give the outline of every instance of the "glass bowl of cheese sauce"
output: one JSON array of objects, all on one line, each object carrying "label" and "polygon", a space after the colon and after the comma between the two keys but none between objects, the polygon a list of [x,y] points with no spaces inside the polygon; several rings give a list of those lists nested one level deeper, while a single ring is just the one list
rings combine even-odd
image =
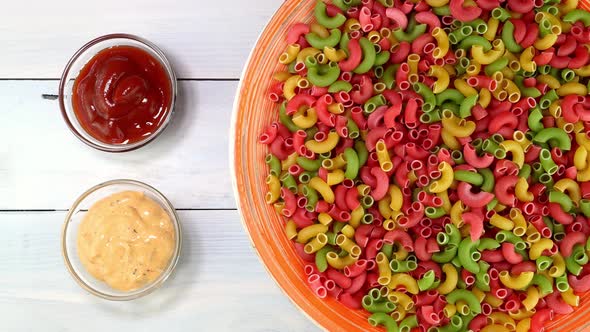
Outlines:
[{"label": "glass bowl of cheese sauce", "polygon": [[179,259],[181,248],[181,228],[178,217],[172,205],[165,196],[151,186],[138,181],[122,179],[109,181],[90,188],[77,199],[67,214],[62,232],[62,251],[67,268],[77,283],[87,291],[104,299],[121,301],[135,299],[150,293],[162,285],[172,273]]}]

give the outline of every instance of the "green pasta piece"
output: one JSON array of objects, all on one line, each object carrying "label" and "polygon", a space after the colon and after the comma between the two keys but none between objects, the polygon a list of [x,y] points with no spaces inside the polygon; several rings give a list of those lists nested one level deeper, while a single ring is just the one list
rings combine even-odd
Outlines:
[{"label": "green pasta piece", "polygon": [[486,66],[484,70],[486,75],[488,76],[492,76],[495,72],[501,71],[503,69],[507,66],[509,62],[508,58],[504,57],[501,57],[501,58],[497,60]]},{"label": "green pasta piece", "polygon": [[446,234],[449,236],[449,244],[454,245],[452,246],[458,247],[459,244],[461,240],[461,234],[458,228],[453,224],[448,224],[444,226]]},{"label": "green pasta piece", "polygon": [[315,257],[315,263],[317,268],[319,272],[324,272],[328,269],[327,257],[326,257],[329,252],[332,251],[332,248],[328,246],[324,246],[324,247],[317,251]]},{"label": "green pasta piece", "polygon": [[559,128],[545,128],[538,131],[534,137],[532,142],[539,143],[547,143],[553,147],[557,147],[562,150],[567,151],[571,150],[571,140],[569,136],[563,129]]},{"label": "green pasta piece", "polygon": [[327,7],[325,3],[321,0],[316,2],[316,5],[314,10],[314,14],[316,19],[319,24],[329,29],[334,29],[339,27],[343,25],[347,19],[343,14],[338,13],[334,16],[329,16],[326,12]]},{"label": "green pasta piece", "polygon": [[441,112],[437,111],[430,111],[432,112],[427,112],[422,114],[420,117],[420,121],[423,123],[429,124],[431,123],[440,122],[442,118],[441,116]]},{"label": "green pasta piece", "polygon": [[332,3],[337,7],[343,11],[347,11],[350,8],[349,5],[346,4],[344,0],[333,0]]},{"label": "green pasta piece", "polygon": [[545,171],[550,175],[552,175],[556,173],[558,169],[558,167],[551,157],[551,152],[547,149],[543,149],[540,151],[539,158],[542,166]]},{"label": "green pasta piece", "polygon": [[488,192],[492,192],[494,191],[495,183],[495,178],[492,171],[490,169],[486,168],[487,169],[478,169],[478,173],[483,177],[483,180],[482,184],[480,188],[482,191]]},{"label": "green pasta piece", "polygon": [[297,194],[297,183],[295,179],[292,174],[288,173],[284,173],[280,178],[283,187],[286,187],[287,189],[295,194]]},{"label": "green pasta piece", "polygon": [[582,271],[582,266],[576,262],[572,255],[570,256],[565,258],[565,263],[567,271],[572,274],[576,276],[579,276]]},{"label": "green pasta piece", "polygon": [[391,89],[394,87],[395,83],[395,74],[397,70],[400,67],[397,65],[388,65],[383,74],[382,79],[383,83],[386,85],[387,89]]},{"label": "green pasta piece", "polygon": [[[459,245],[458,251],[458,255],[457,255],[462,266],[469,271],[475,274],[479,272],[480,269],[477,263],[477,259],[473,259],[477,257],[475,257],[475,253],[480,254],[477,251],[477,246],[479,245],[479,241],[473,241],[468,237],[463,239]],[[481,255],[478,256],[481,257]]]},{"label": "green pasta piece", "polygon": [[389,313],[395,310],[396,306],[395,304],[389,301],[377,301],[369,295],[365,295],[362,300],[362,304],[363,308],[371,313]]},{"label": "green pasta piece", "polygon": [[517,86],[523,96],[536,98],[541,96],[541,92],[535,87],[526,87],[523,83],[524,77],[518,75],[514,77],[514,82]]},{"label": "green pasta piece", "polygon": [[402,261],[396,260],[391,260],[390,263],[390,267],[393,272],[400,273],[409,272],[413,271],[417,268],[417,264],[415,261],[409,260]]},{"label": "green pasta piece", "polygon": [[418,286],[420,291],[425,291],[431,288],[434,283],[435,279],[435,275],[433,270],[428,270],[422,277],[422,278],[417,281]]},{"label": "green pasta piece", "polygon": [[389,59],[391,55],[389,51],[383,51],[376,54],[376,55],[374,63],[375,66],[380,66],[388,62]]},{"label": "green pasta piece", "polygon": [[443,232],[439,232],[436,236],[436,240],[439,245],[444,245],[448,244],[449,240],[449,236],[445,233]]},{"label": "green pasta piece", "polygon": [[413,87],[416,93],[420,94],[423,98],[424,99],[424,103],[422,106],[422,111],[427,112],[432,111],[437,104],[435,95],[434,94],[430,88],[424,84],[419,82],[415,83],[414,83]]},{"label": "green pasta piece", "polygon": [[451,15],[450,9],[448,5],[444,5],[446,6],[436,7],[432,8],[432,11],[438,16],[447,16]]},{"label": "green pasta piece", "polygon": [[581,199],[579,202],[579,206],[580,210],[584,216],[589,217],[590,217],[590,200],[586,199]]},{"label": "green pasta piece", "polygon": [[563,275],[555,278],[555,281],[556,287],[559,292],[566,292],[570,287],[566,274]]},{"label": "green pasta piece", "polygon": [[360,135],[360,129],[359,129],[357,124],[351,119],[348,119],[347,123],[348,135],[349,138],[354,139],[358,138]]},{"label": "green pasta piece", "polygon": [[490,289],[490,278],[488,272],[490,266],[487,262],[481,261],[478,262],[478,263],[480,270],[479,272],[475,274],[476,281],[475,282],[475,286],[481,290],[486,292],[491,290]]},{"label": "green pasta piece", "polygon": [[505,9],[501,7],[496,7],[498,8],[494,8],[491,13],[492,17],[499,20],[499,21],[504,22],[509,19],[511,18],[511,14]]},{"label": "green pasta piece", "polygon": [[484,140],[481,147],[483,151],[487,152],[491,154],[495,154],[493,153],[500,148],[498,144],[491,139],[489,138],[485,140]]},{"label": "green pasta piece", "polygon": [[402,320],[399,326],[399,332],[409,332],[414,328],[418,327],[418,323],[417,316],[415,315],[411,315]]},{"label": "green pasta piece", "polygon": [[576,76],[576,75],[573,70],[569,69],[564,69],[561,71],[561,75],[562,79],[566,82],[569,82],[573,80]]},{"label": "green pasta piece", "polygon": [[321,161],[318,159],[315,160],[309,159],[305,157],[297,157],[296,162],[299,166],[301,166],[304,170],[314,172],[318,170],[321,166]]},{"label": "green pasta piece", "polygon": [[364,107],[364,111],[367,115],[368,114],[372,113],[377,107],[382,106],[386,104],[386,99],[381,93],[370,98],[365,102]]},{"label": "green pasta piece", "polygon": [[445,249],[439,252],[433,253],[432,258],[433,261],[441,264],[450,262],[455,258],[457,254],[458,248],[457,246],[447,246]]},{"label": "green pasta piece", "polygon": [[461,104],[465,97],[462,93],[455,89],[447,89],[436,95],[436,105],[440,106],[446,102],[449,101],[453,102],[455,104]]},{"label": "green pasta piece", "polygon": [[481,186],[483,183],[483,176],[480,174],[472,171],[462,170],[457,170],[454,172],[454,176],[455,180],[460,181],[466,182],[476,186]]},{"label": "green pasta piece", "polygon": [[316,206],[318,201],[319,201],[319,195],[315,189],[310,186],[306,185],[302,186],[302,194],[306,197],[307,201],[305,208],[306,210],[311,212],[315,211]]},{"label": "green pasta piece", "polygon": [[[458,29],[451,31],[448,35],[449,42],[452,44],[457,44],[470,35],[472,33],[470,33],[463,29]],[[471,29],[473,28],[469,27],[467,27]]]},{"label": "green pasta piece", "polygon": [[573,257],[574,261],[580,265],[584,265],[589,262],[587,261],[589,260],[588,256],[584,250],[583,246],[579,244],[576,244],[573,249],[572,254],[570,257]]},{"label": "green pasta piece", "polygon": [[523,178],[527,179],[530,177],[531,173],[531,168],[530,164],[524,164],[522,168],[520,170],[518,174],[519,177],[523,177]]},{"label": "green pasta piece", "polygon": [[322,50],[326,47],[335,47],[339,43],[342,36],[342,32],[338,29],[331,29],[329,37],[323,38],[315,33],[311,32],[305,35],[305,38],[311,46],[316,48]]},{"label": "green pasta piece", "polygon": [[394,3],[394,1],[392,0],[377,0],[377,2],[378,2],[384,6],[390,8],[388,7],[393,7]]},{"label": "green pasta piece", "polygon": [[391,244],[383,244],[383,245],[380,251],[381,252],[388,258],[391,258],[393,251],[393,245]]},{"label": "green pasta piece", "polygon": [[560,191],[558,191],[552,190],[554,191],[550,191],[548,197],[549,197],[549,201],[553,203],[558,203],[565,212],[567,212],[571,211],[573,207],[573,203],[570,197],[564,193]]},{"label": "green pasta piece", "polygon": [[345,81],[339,80],[335,81],[337,82],[332,83],[328,89],[329,94],[330,93],[336,93],[342,91],[349,92],[351,91],[353,87],[351,83]]},{"label": "green pasta piece", "polygon": [[368,158],[369,153],[367,149],[364,141],[356,141],[354,147],[354,148],[357,153],[357,154],[359,161],[359,168],[363,166],[366,162]]},{"label": "green pasta piece", "polygon": [[369,208],[374,204],[374,200],[372,196],[366,195],[368,196],[363,196],[360,201],[361,205],[364,209],[368,209]]},{"label": "green pasta piece", "polygon": [[379,65],[374,67],[374,73],[375,77],[379,79],[382,78],[384,71],[384,69],[382,65]]},{"label": "green pasta piece", "polygon": [[282,103],[279,109],[279,119],[282,124],[286,126],[289,130],[289,131],[294,132],[300,129],[299,127],[294,124],[290,116],[286,114],[286,102],[285,102],[283,103]]},{"label": "green pasta piece", "polygon": [[373,44],[366,38],[362,37],[359,41],[363,54],[363,59],[361,62],[353,71],[358,74],[363,74],[369,71],[373,66],[375,62],[376,54],[375,48]]},{"label": "green pasta piece", "polygon": [[539,102],[539,107],[542,109],[548,109],[549,107],[554,101],[559,99],[559,97],[556,92],[554,88],[542,96]]},{"label": "green pasta piece", "polygon": [[476,94],[465,98],[461,104],[460,107],[459,111],[459,115],[461,118],[465,118],[471,116],[471,110],[476,104],[480,95]]},{"label": "green pasta piece", "polygon": [[511,232],[504,230],[500,230],[496,235],[496,240],[501,243],[505,242],[509,242],[513,244],[515,247],[515,249],[518,253],[518,251],[522,251],[526,249],[526,243],[519,237],[515,235]]},{"label": "green pasta piece", "polygon": [[540,74],[549,74],[551,70],[551,66],[549,65],[541,65],[543,66],[538,66],[538,68],[537,69]]},{"label": "green pasta piece", "polygon": [[542,184],[549,189],[553,188],[554,182],[552,176],[546,173],[544,173],[539,176],[538,181]]},{"label": "green pasta piece", "polygon": [[298,180],[299,178],[300,183],[305,184],[309,183],[310,179],[316,176],[316,174],[314,174],[314,172],[305,171],[300,174]]},{"label": "green pasta piece", "polygon": [[339,42],[339,46],[347,55],[348,56],[350,55],[349,51],[348,46],[350,39],[350,37],[348,33],[343,33]]},{"label": "green pasta piece", "polygon": [[498,248],[502,245],[499,242],[491,238],[481,238],[478,247],[477,245],[477,249],[478,251],[489,250],[493,250]]},{"label": "green pasta piece", "polygon": [[497,205],[499,203],[497,199],[495,198],[487,204],[486,205],[486,210],[489,211],[494,209]]},{"label": "green pasta piece", "polygon": [[279,177],[282,171],[280,160],[275,156],[274,155],[269,153],[265,158],[265,163],[269,166],[269,170],[270,174],[275,175],[273,176]]},{"label": "green pasta piece", "polygon": [[422,35],[426,32],[427,26],[426,24],[419,24],[412,28],[411,30],[409,26],[408,27],[406,31],[405,31],[401,29],[398,29],[394,31],[393,32],[394,37],[399,41],[413,42],[413,41],[421,35]]},{"label": "green pasta piece", "polygon": [[[463,154],[460,150],[453,150],[451,153],[451,157],[457,166],[465,163],[465,160]],[[477,175],[479,176],[478,173]]]},{"label": "green pasta piece", "polygon": [[366,224],[372,224],[373,220],[374,222],[374,217],[371,213],[368,213],[364,214],[361,220],[361,223]]},{"label": "green pasta piece", "polygon": [[462,300],[466,302],[472,313],[478,314],[481,313],[481,305],[476,296],[471,292],[467,290],[461,289],[456,289],[447,295],[446,299],[448,303],[455,304],[457,300]]},{"label": "green pasta piece", "polygon": [[376,327],[380,325],[384,326],[386,330],[386,332],[398,332],[399,330],[397,323],[392,317],[382,312],[377,312],[379,313],[374,313],[370,316],[368,320],[371,325]]},{"label": "green pasta piece", "polygon": [[465,25],[474,28],[475,31],[479,34],[484,34],[488,29],[487,23],[482,19],[480,18],[467,22],[464,22]]},{"label": "green pasta piece", "polygon": [[346,148],[344,152],[344,158],[347,162],[346,166],[345,177],[353,180],[357,177],[359,169],[359,161],[357,153],[354,149],[350,148]]},{"label": "green pasta piece", "polygon": [[314,85],[320,87],[327,87],[331,85],[338,80],[338,78],[340,75],[340,68],[336,62],[330,62],[326,65],[308,66],[307,80]]},{"label": "green pasta piece", "polygon": [[430,218],[438,218],[443,216],[446,214],[445,210],[441,207],[435,207],[429,206],[425,208],[425,215]]},{"label": "green pasta piece", "polygon": [[552,263],[553,263],[553,259],[550,257],[546,256],[542,256],[538,258],[537,258],[535,262],[538,270],[541,271],[548,270],[546,269],[550,268]]},{"label": "green pasta piece", "polygon": [[513,53],[517,53],[522,51],[523,48],[514,40],[514,26],[511,21],[506,21],[503,26],[502,29],[501,37],[507,50],[508,50]]},{"label": "green pasta piece", "polygon": [[542,123],[542,121],[543,115],[541,111],[538,107],[534,107],[536,108],[533,108],[529,115],[528,120],[528,127],[534,132],[538,132],[545,128],[544,127]]},{"label": "green pasta piece", "polygon": [[583,23],[585,27],[586,27],[590,26],[590,12],[588,12],[584,10],[578,9],[574,9],[562,17],[562,21],[567,23],[571,23],[572,24],[579,21]]},{"label": "green pasta piece", "polygon": [[328,231],[330,232],[326,232],[326,235],[328,239],[327,243],[328,243],[329,245],[336,246],[336,234],[332,232]]},{"label": "green pasta piece", "polygon": [[491,45],[490,41],[489,41],[483,37],[475,35],[471,35],[462,40],[457,47],[467,50],[471,49],[472,46],[477,45],[482,46],[483,50],[487,52],[488,51],[492,49],[492,45]]}]

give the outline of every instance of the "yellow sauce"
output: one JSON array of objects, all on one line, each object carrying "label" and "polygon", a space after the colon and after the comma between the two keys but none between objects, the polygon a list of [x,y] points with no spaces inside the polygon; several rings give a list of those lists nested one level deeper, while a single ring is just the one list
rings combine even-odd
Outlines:
[{"label": "yellow sauce", "polygon": [[95,203],[86,214],[80,226],[77,240],[78,254],[87,271],[97,279],[103,281],[115,290],[128,291],[140,288],[158,278],[167,266],[174,252],[175,244],[174,226],[165,210],[157,203],[140,192],[124,191],[107,197]]}]

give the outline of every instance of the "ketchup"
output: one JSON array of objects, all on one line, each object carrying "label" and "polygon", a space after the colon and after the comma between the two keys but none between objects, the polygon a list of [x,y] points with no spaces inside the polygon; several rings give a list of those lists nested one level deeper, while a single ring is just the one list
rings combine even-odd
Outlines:
[{"label": "ketchup", "polygon": [[99,52],[83,67],[74,83],[72,101],[74,112],[85,131],[101,142],[111,144],[130,144],[141,140],[155,132],[162,124],[171,110],[172,86],[169,75],[161,63],[149,53],[139,48],[130,46],[115,46]]}]

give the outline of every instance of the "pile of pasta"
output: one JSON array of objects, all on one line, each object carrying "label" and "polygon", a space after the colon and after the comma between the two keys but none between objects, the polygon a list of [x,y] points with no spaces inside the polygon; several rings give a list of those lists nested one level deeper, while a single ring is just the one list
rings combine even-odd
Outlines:
[{"label": "pile of pasta", "polygon": [[286,37],[288,46],[278,60],[285,70],[275,73],[268,97],[277,105],[278,121],[268,124],[259,140],[269,146],[266,202],[284,217],[286,234],[305,263],[309,285],[318,297],[334,297],[347,307],[369,311],[369,323],[393,331],[544,331],[544,325],[557,314],[570,314],[579,303],[579,295],[590,290],[590,139],[587,134],[590,124],[589,78],[590,13],[577,8],[577,0],[336,0],[332,3],[316,2],[313,22],[293,24]]}]

